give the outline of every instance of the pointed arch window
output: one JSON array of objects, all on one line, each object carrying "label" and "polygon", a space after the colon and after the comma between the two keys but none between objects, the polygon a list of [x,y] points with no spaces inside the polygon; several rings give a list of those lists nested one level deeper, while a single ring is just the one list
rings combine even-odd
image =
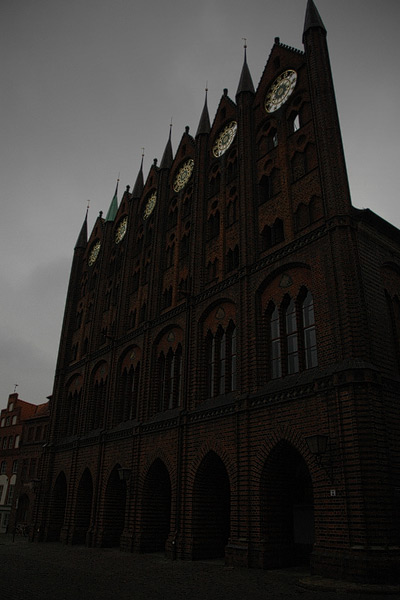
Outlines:
[{"label": "pointed arch window", "polygon": [[313,298],[311,292],[303,287],[296,299],[286,296],[279,309],[272,301],[267,309],[267,326],[269,369],[269,378],[274,379],[318,366],[316,330]]},{"label": "pointed arch window", "polygon": [[308,369],[318,365],[317,354],[316,331],[315,325],[314,306],[312,294],[308,291],[303,301],[301,309],[302,311],[302,321],[304,341],[304,352],[305,368]]},{"label": "pointed arch window", "polygon": [[170,347],[167,353],[161,352],[158,359],[159,399],[159,411],[163,411],[175,408],[180,405],[181,399],[182,365],[182,347],[180,343],[174,352]]},{"label": "pointed arch window", "polygon": [[213,262],[209,261],[207,265],[207,275],[208,281],[212,281],[213,279],[217,278],[218,272],[218,260],[216,257]]},{"label": "pointed arch window", "polygon": [[165,309],[172,305],[172,294],[173,290],[171,285],[170,287],[164,290],[162,297],[162,309]]},{"label": "pointed arch window", "polygon": [[210,215],[210,216],[207,222],[207,241],[208,241],[218,236],[220,232],[220,214],[217,210],[214,214]]},{"label": "pointed arch window", "polygon": [[231,392],[236,389],[237,379],[237,348],[236,327],[231,320],[226,330],[220,325],[214,335],[209,330],[205,339],[206,346],[207,380],[206,384],[207,390],[207,397],[212,397]]},{"label": "pointed arch window", "polygon": [[131,289],[132,293],[136,292],[138,290],[140,277],[140,270],[138,269],[133,273],[131,281]]},{"label": "pointed arch window", "polygon": [[174,255],[175,245],[173,242],[171,245],[167,247],[166,252],[166,268],[173,266],[174,260]]},{"label": "pointed arch window", "polygon": [[230,272],[239,267],[239,249],[238,245],[236,245],[233,250],[229,249],[226,259],[226,268],[227,272]]},{"label": "pointed arch window", "polygon": [[278,145],[278,135],[277,131],[274,127],[269,130],[267,137],[267,151],[269,151],[277,147]]},{"label": "pointed arch window", "polygon": [[188,232],[181,238],[179,248],[179,258],[181,259],[185,257],[188,253],[189,252],[189,248],[190,232]]},{"label": "pointed arch window", "polygon": [[280,321],[279,312],[277,306],[271,306],[269,312],[269,342],[271,374],[271,378],[273,379],[281,377],[281,344]]},{"label": "pointed arch window", "polygon": [[123,370],[121,380],[121,399],[120,406],[118,407],[115,420],[116,424],[120,422],[135,419],[137,415],[137,404],[139,384],[140,368],[140,363],[139,361],[135,367],[131,364],[129,368],[125,367]]},{"label": "pointed arch window", "polygon": [[81,390],[75,390],[74,393],[70,392],[67,399],[67,422],[66,435],[69,436],[76,435],[78,431],[78,423],[80,407],[81,395]]},{"label": "pointed arch window", "polygon": [[288,374],[299,372],[299,355],[298,332],[296,313],[296,306],[294,300],[291,299],[285,310],[285,339],[284,337],[287,362],[286,368]]},{"label": "pointed arch window", "polygon": [[290,115],[289,119],[289,123],[290,133],[293,133],[299,130],[301,126],[300,117],[300,113],[296,111]]}]

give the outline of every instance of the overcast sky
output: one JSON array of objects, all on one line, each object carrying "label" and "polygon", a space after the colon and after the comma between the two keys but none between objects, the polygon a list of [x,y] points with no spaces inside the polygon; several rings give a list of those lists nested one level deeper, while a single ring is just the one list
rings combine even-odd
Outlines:
[{"label": "overcast sky", "polygon": [[[248,64],[256,87],[276,37],[284,43],[301,49],[306,0],[69,0],[1,0],[0,5],[0,179],[1,209],[0,232],[0,407],[4,407],[17,382],[20,398],[36,404],[44,402],[51,391],[73,249],[90,199],[89,231],[100,210],[107,211],[120,172],[120,196],[126,185],[133,185],[140,165],[141,148],[145,146],[144,177],[155,157],[161,160],[173,117],[172,144],[175,152],[186,124],[195,135],[203,104],[206,81],[209,89],[208,104],[212,120],[225,86],[234,100],[243,60],[243,37],[248,39]],[[353,203],[358,208],[368,207],[400,228],[399,165],[399,40],[400,2],[396,0],[315,0],[326,28]]]}]

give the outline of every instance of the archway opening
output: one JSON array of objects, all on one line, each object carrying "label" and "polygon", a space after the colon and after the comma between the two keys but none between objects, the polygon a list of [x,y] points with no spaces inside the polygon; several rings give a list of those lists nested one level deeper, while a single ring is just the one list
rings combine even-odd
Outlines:
[{"label": "archway opening", "polygon": [[60,541],[61,530],[64,523],[67,494],[67,483],[65,474],[62,471],[57,478],[54,486],[50,504],[50,509],[48,529],[46,537],[47,541]]},{"label": "archway opening", "polygon": [[107,484],[104,501],[103,534],[102,547],[118,547],[120,544],[120,538],[124,528],[125,520],[126,490],[126,482],[120,479],[118,471],[119,465],[117,465],[112,471],[109,477]]},{"label": "archway opening", "polygon": [[230,533],[230,483],[226,469],[221,459],[213,452],[209,452],[203,460],[196,474],[193,495],[193,548],[192,555],[193,559],[216,558],[224,557]]},{"label": "archway opening", "polygon": [[278,568],[309,564],[310,555],[312,551],[314,539],[314,506],[312,480],[307,466],[301,455],[287,442],[280,442],[271,453],[264,466],[261,482],[261,531],[265,546],[264,563],[265,568]]},{"label": "archway opening", "polygon": [[144,552],[157,552],[165,550],[165,546],[170,530],[171,508],[171,484],[169,474],[163,462],[158,458],[150,467],[145,480],[143,493],[142,516],[142,526],[141,549]]},{"label": "archway opening", "polygon": [[86,537],[90,524],[90,520],[92,507],[93,493],[93,486],[92,477],[89,470],[86,468],[80,480],[77,492],[77,496],[75,514],[75,525],[72,539],[72,543],[81,544],[86,544]]},{"label": "archway opening", "polygon": [[27,494],[24,494],[19,497],[18,502],[18,506],[16,519],[17,523],[26,524],[30,524],[30,517],[29,513],[30,503],[29,498]]}]

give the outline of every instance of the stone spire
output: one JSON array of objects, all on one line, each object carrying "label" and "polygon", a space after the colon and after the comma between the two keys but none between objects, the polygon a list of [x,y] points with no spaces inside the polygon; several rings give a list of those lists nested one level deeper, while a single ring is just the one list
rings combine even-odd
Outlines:
[{"label": "stone spire", "polygon": [[140,169],[136,179],[136,181],[132,191],[132,197],[135,198],[140,198],[143,191],[144,186],[143,169],[144,147],[142,150],[142,156]]},{"label": "stone spire", "polygon": [[85,218],[80,231],[75,247],[75,251],[77,249],[82,249],[86,248],[87,242],[87,225],[88,209],[87,207]]},{"label": "stone spire", "polygon": [[168,141],[164,151],[160,165],[160,169],[167,169],[171,167],[173,160],[172,145],[171,140],[172,122],[170,125],[170,129]]},{"label": "stone spire", "polygon": [[242,69],[241,75],[236,95],[237,96],[242,92],[250,92],[254,94],[255,91],[252,79],[247,63],[247,51],[246,53],[247,47],[246,41],[245,39],[244,52],[244,63]]},{"label": "stone spire", "polygon": [[208,90],[206,86],[205,95],[205,102],[202,113],[200,119],[196,135],[196,137],[201,134],[207,134],[209,133],[211,128],[209,115],[207,103],[207,96]]},{"label": "stone spire", "polygon": [[317,9],[313,1],[314,0],[308,0],[305,18],[304,28],[303,33],[303,39],[304,41],[304,36],[307,31],[311,28],[319,28],[326,33],[326,29],[324,25]]}]

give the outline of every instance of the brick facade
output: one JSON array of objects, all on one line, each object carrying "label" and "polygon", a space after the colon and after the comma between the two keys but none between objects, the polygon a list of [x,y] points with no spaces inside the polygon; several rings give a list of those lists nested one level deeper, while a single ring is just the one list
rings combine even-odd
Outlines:
[{"label": "brick facade", "polygon": [[[312,1],[308,1],[302,52],[276,40],[256,91],[245,60],[235,101],[225,91],[211,125],[206,103],[194,138],[187,127],[174,156],[169,139],[160,165],[153,164],[145,181],[141,169],[132,192],[128,186],[115,213],[99,216],[88,239],[86,219],[74,251],[55,380],[49,445],[44,449],[35,538],[102,546],[116,545],[127,551],[166,551],[169,556],[185,559],[224,556],[228,564],[270,568],[309,562],[315,573],[368,581],[396,581],[399,563],[399,429],[400,239],[398,230],[368,210],[355,210],[351,204],[324,27]],[[296,83],[282,105],[271,113],[266,110],[266,96],[278,77],[287,70],[296,72]],[[310,437],[319,435],[328,444],[322,453],[312,450]]]},{"label": "brick facade", "polygon": [[27,402],[19,398],[17,392],[9,395],[7,407],[0,412],[0,532],[13,531],[17,523],[29,526],[33,523],[33,510],[35,498],[35,494],[33,482],[38,476],[43,445],[47,438],[47,430],[49,419],[49,403],[45,403],[38,406]]}]

